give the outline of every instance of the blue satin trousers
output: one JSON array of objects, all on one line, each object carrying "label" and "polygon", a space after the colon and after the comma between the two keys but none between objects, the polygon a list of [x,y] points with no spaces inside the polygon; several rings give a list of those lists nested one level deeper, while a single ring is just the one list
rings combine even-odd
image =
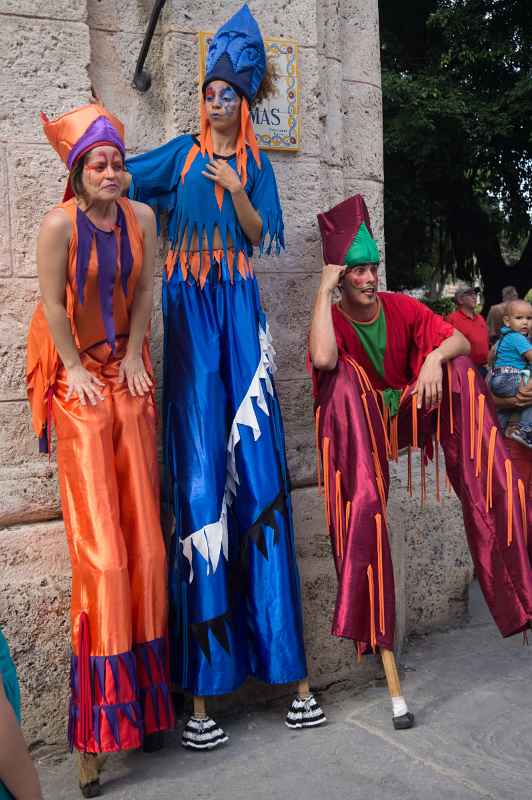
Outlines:
[{"label": "blue satin trousers", "polygon": [[233,692],[249,675],[275,685],[305,678],[307,670],[304,652],[299,576],[297,570],[282,421],[273,379],[273,349],[255,278],[236,274],[232,283],[224,264],[220,275],[212,268],[203,290],[191,279],[185,281],[178,269],[163,285],[164,343],[164,454],[167,477],[167,493],[176,521],[170,549],[171,648],[174,680],[185,690],[199,697]]}]

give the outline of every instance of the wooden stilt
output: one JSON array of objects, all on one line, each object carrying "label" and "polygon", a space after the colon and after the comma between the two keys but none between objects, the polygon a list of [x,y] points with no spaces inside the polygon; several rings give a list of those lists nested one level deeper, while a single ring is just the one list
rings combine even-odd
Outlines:
[{"label": "wooden stilt", "polygon": [[196,719],[202,719],[207,717],[205,698],[201,697],[193,696],[193,714]]},{"label": "wooden stilt", "polygon": [[401,695],[401,688],[394,652],[380,647],[380,652],[386,677],[388,689],[391,697],[397,697]]},{"label": "wooden stilt", "polygon": [[79,752],[79,783],[81,792],[84,798],[90,798],[101,796],[101,790],[99,776],[106,759],[106,755]]},{"label": "wooden stilt", "polygon": [[[394,652],[380,647],[380,652],[386,677],[389,693],[391,698],[396,698],[401,697],[401,688]],[[404,730],[413,727],[414,723],[414,716],[411,712],[407,711],[396,717],[398,712],[394,710],[393,725],[395,730]]]}]

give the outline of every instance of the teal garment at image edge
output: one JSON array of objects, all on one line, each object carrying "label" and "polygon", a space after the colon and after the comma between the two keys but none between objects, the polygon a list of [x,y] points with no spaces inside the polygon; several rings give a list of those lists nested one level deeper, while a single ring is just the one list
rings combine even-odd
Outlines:
[{"label": "teal garment at image edge", "polygon": [[[8,700],[12,706],[19,721],[20,721],[20,692],[14,663],[11,658],[7,643],[0,629],[0,679],[2,680],[5,693]],[[12,800],[13,796],[0,781],[0,800]]]},{"label": "teal garment at image edge", "polygon": [[494,367],[506,366],[521,369],[529,368],[530,362],[524,358],[524,354],[532,349],[532,342],[528,339],[523,334],[513,331],[508,326],[501,326],[501,336],[497,348]]}]

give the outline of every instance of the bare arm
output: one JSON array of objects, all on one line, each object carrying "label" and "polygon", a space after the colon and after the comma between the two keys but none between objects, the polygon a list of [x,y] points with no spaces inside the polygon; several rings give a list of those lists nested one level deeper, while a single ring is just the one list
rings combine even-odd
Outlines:
[{"label": "bare arm", "polygon": [[253,245],[257,245],[260,243],[262,231],[262,219],[251,203],[243,187],[242,186],[231,194],[233,203],[238,220],[246,236]]},{"label": "bare arm", "polygon": [[470,351],[470,343],[456,328],[452,335],[443,341],[441,345],[430,353],[425,360],[419,374],[415,390],[418,394],[417,403],[418,408],[422,407],[424,400],[426,409],[440,402],[442,398],[443,385],[442,381],[443,377],[442,364],[460,355],[468,355]]},{"label": "bare arm", "polygon": [[82,366],[73,336],[65,305],[68,250],[71,230],[68,218],[61,209],[54,209],[45,216],[40,228],[37,244],[37,268],[44,311],[53,340],[61,360],[67,371],[68,388],[67,399],[76,394],[81,404],[85,406],[87,399],[92,405],[102,398],[99,387],[102,383]]},{"label": "bare arm", "polygon": [[24,739],[13,709],[6,696],[2,681],[0,677],[0,740],[2,744],[0,748],[0,779],[17,800],[43,800],[38,776],[35,767],[27,749]]},{"label": "bare arm", "polygon": [[127,380],[129,390],[133,396],[146,394],[150,389],[152,382],[148,374],[142,358],[143,343],[151,316],[153,301],[153,282],[156,242],[156,229],[155,216],[150,207],[145,204],[132,201],[135,213],[143,231],[144,247],[143,266],[135,290],[135,294],[132,306],[129,337],[126,353],[121,363],[120,370],[120,381]]},{"label": "bare arm", "polygon": [[262,219],[251,203],[236,171],[224,159],[217,159],[207,165],[207,171],[201,172],[204,176],[230,192],[232,200],[239,223],[249,241],[254,245],[260,244],[262,229]]},{"label": "bare arm", "polygon": [[317,369],[327,371],[335,369],[338,359],[338,351],[332,318],[332,301],[334,290],[338,285],[340,279],[345,271],[345,267],[334,265],[324,265],[320,285],[315,302],[311,324],[309,344],[310,354],[313,366]]},{"label": "bare arm", "polygon": [[70,222],[64,212],[59,209],[55,209],[45,216],[40,228],[37,244],[37,265],[40,289],[45,315],[56,347],[62,362],[68,370],[80,365],[80,358],[72,334],[70,323],[67,316],[65,303],[68,248],[70,236]]}]

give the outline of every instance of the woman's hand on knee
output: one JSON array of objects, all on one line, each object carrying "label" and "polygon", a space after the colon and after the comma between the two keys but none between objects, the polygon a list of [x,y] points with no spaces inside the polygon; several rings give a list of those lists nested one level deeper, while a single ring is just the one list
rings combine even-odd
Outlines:
[{"label": "woman's hand on knee", "polygon": [[104,399],[102,388],[106,385],[80,364],[67,370],[67,380],[68,388],[66,396],[66,401],[70,400],[73,396],[77,396],[81,405],[85,406],[88,402],[92,405],[96,405],[97,402]]},{"label": "woman's hand on knee", "polygon": [[143,396],[151,391],[152,382],[146,369],[141,355],[130,355],[126,354],[120,365],[119,374],[119,383],[126,381],[131,395],[136,396]]}]

